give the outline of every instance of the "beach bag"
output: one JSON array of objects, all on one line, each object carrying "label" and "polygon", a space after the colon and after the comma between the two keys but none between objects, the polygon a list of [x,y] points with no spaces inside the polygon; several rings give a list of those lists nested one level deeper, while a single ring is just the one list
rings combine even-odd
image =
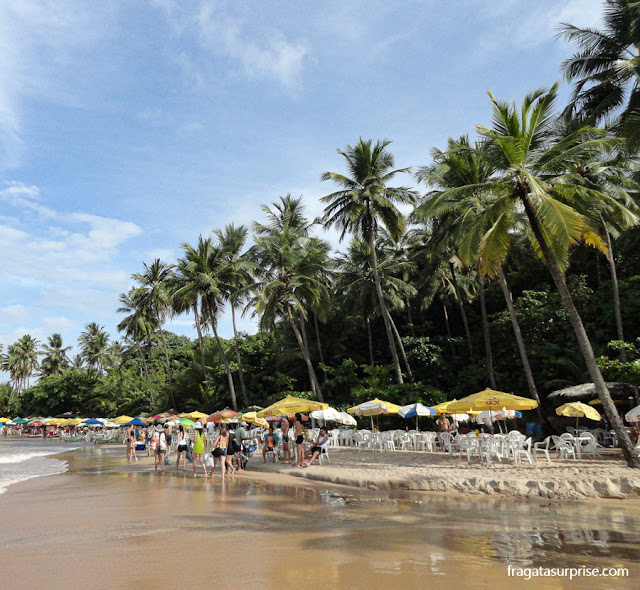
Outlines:
[{"label": "beach bag", "polygon": [[170,459],[167,453],[164,458],[164,465],[170,465]]},{"label": "beach bag", "polygon": [[165,433],[161,433],[159,437],[159,449],[162,451],[166,453],[167,449],[167,445],[166,438],[164,434]]},{"label": "beach bag", "polygon": [[205,455],[204,462],[206,467],[209,468],[213,468],[213,458],[211,454],[210,453],[206,453]]}]

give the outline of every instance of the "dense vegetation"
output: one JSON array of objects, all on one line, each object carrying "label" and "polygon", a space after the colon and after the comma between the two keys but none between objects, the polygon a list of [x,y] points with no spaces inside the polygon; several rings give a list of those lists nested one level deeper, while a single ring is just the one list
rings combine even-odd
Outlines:
[{"label": "dense vegetation", "polygon": [[[475,138],[451,138],[445,148],[433,150],[430,162],[396,170],[389,141],[362,140],[337,152],[336,171],[322,174],[328,188],[323,219],[308,220],[301,197],[283,196],[264,206],[262,218],[249,227],[229,225],[181,246],[182,256],[173,264],[156,259],[132,276],[133,287],[120,297],[119,341],[97,324],[88,324],[78,340],[81,354],[71,361],[58,333],[43,345],[27,335],[8,346],[2,362],[11,382],[0,389],[0,414],[55,414],[67,410],[104,415],[174,408],[183,410],[264,405],[288,392],[312,396],[340,407],[375,395],[399,403],[418,401],[429,404],[472,393],[489,385],[545,401],[547,393],[564,385],[593,381],[613,428],[622,427],[602,377],[638,382],[634,341],[640,337],[640,269],[638,216],[638,141],[640,126],[640,2],[607,0],[604,30],[591,32],[563,24],[563,34],[579,51],[561,67],[576,91],[564,110],[556,104],[557,86],[530,93],[519,106],[490,98],[494,118],[490,127],[477,125]],[[169,317],[181,314],[192,315],[198,338],[190,340],[164,330]],[[237,313],[257,314],[261,328],[257,335],[236,332]],[[344,251],[333,254],[321,231],[328,227],[339,228],[345,241]],[[232,317],[235,337],[226,341],[218,335],[218,321],[225,309]],[[410,188],[412,174],[421,191]]]}]

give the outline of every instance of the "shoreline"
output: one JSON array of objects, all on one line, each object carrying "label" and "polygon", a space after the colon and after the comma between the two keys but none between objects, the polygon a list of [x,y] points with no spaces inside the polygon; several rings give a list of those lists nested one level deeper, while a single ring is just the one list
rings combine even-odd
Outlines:
[{"label": "shoreline", "polygon": [[[355,489],[361,492],[408,492],[420,495],[454,497],[462,500],[482,497],[500,500],[552,501],[557,504],[579,501],[640,503],[640,473],[625,466],[623,462],[612,457],[601,459],[583,459],[578,463],[567,460],[518,465],[494,463],[490,465],[472,463],[441,453],[419,453],[408,451],[385,453],[333,446],[330,451],[330,463],[295,470],[291,465],[282,463],[262,463],[262,456],[254,455],[250,462],[248,471],[230,477],[259,481],[270,484],[292,486],[304,485],[316,488],[330,488]],[[66,471],[62,473],[30,477],[10,484],[0,496],[5,497],[17,489],[41,488],[39,481],[83,474],[82,469],[74,466],[74,457],[84,449],[101,450],[108,468],[100,470],[106,474],[141,474],[154,475],[152,458],[142,457],[146,460],[127,464],[122,444],[86,445],[68,450],[52,441],[53,448],[50,457],[67,463]],[[175,472],[174,454],[163,477],[184,476],[182,471]],[[194,480],[189,466],[185,476],[192,481],[205,480],[200,470]],[[212,479],[220,480],[219,468]]]}]

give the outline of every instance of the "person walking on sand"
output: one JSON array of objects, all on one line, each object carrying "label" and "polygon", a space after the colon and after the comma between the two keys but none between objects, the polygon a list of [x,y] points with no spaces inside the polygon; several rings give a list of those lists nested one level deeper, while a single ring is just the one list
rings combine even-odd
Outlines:
[{"label": "person walking on sand", "polygon": [[129,434],[130,438],[131,450],[131,458],[132,462],[133,460],[138,461],[138,458],[136,453],[137,437],[137,432],[135,428],[136,427],[132,427],[131,431]]},{"label": "person walking on sand", "polygon": [[[229,436],[227,448],[226,465],[227,471],[234,475],[235,469],[233,466],[233,458],[236,453],[236,447],[237,443],[235,433],[229,429],[228,434]],[[238,466],[239,464],[239,456],[238,458]]]},{"label": "person walking on sand", "polygon": [[[130,425],[125,434],[123,444],[127,445],[126,446],[126,452],[127,462],[130,462],[132,459],[132,435],[135,431],[133,425]],[[135,439],[133,443],[135,447]]]},{"label": "person walking on sand", "polygon": [[214,465],[211,473],[213,476],[218,459],[221,463],[222,479],[225,480],[227,450],[229,442],[229,434],[225,426],[222,426],[220,431],[213,444],[212,449],[212,454],[214,458]]},{"label": "person walking on sand", "polygon": [[164,474],[164,458],[166,454],[167,450],[167,446],[165,433],[163,428],[160,424],[155,427],[155,432],[154,437],[156,442],[155,449],[155,456],[154,463],[155,471],[158,472],[158,466],[160,466],[160,472]]},{"label": "person walking on sand", "polygon": [[321,453],[326,453],[329,441],[329,437],[325,427],[320,429],[318,437],[316,442],[314,446],[306,453],[307,457],[311,456],[311,459],[303,463],[303,467],[309,467],[318,458]]},{"label": "person walking on sand", "polygon": [[235,432],[235,439],[240,450],[238,453],[237,462],[239,472],[243,472],[245,470],[243,466],[244,459],[243,458],[243,441],[247,439],[248,435],[245,427],[249,425],[244,421],[240,423],[240,425]]},{"label": "person walking on sand", "polygon": [[301,467],[304,460],[304,450],[303,446],[304,438],[304,429],[302,423],[302,417],[300,413],[295,413],[294,430],[294,434],[296,438],[296,460],[292,467]]},{"label": "person walking on sand", "polygon": [[291,462],[290,450],[289,445],[289,434],[290,424],[286,415],[283,415],[281,422],[282,439],[283,457],[283,462]]},{"label": "person walking on sand", "polygon": [[179,427],[177,435],[177,454],[176,471],[179,470],[179,464],[182,457],[183,463],[183,471],[186,472],[186,459],[188,448],[190,441],[188,436],[184,429],[182,423]]},{"label": "person walking on sand", "polygon": [[192,464],[193,470],[193,476],[197,478],[196,469],[196,465],[199,459],[205,473],[205,477],[208,477],[208,473],[204,462],[205,444],[205,435],[203,426],[201,422],[197,422],[194,426],[194,433],[193,458]]}]

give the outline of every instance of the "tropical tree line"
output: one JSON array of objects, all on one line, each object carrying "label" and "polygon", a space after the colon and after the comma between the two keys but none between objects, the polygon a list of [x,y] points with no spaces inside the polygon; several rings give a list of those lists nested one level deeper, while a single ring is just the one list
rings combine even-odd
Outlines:
[{"label": "tropical tree line", "polygon": [[[295,388],[336,403],[381,387],[401,402],[455,395],[463,383],[501,387],[515,383],[540,403],[540,418],[545,420],[544,395],[561,381],[593,381],[607,419],[616,431],[629,466],[640,466],[607,388],[597,356],[607,352],[607,342],[640,335],[635,321],[627,322],[623,300],[632,300],[637,288],[639,83],[640,3],[623,0],[607,0],[602,31],[563,25],[561,35],[577,46],[577,53],[562,65],[563,74],[575,87],[569,105],[558,106],[558,84],[529,93],[519,105],[489,97],[493,120],[489,126],[477,125],[473,134],[450,139],[445,149],[433,149],[429,163],[412,168],[396,168],[389,140],[363,140],[338,151],[343,170],[320,176],[333,188],[323,199],[324,215],[313,221],[306,216],[302,198],[286,195],[262,207],[263,218],[249,228],[232,224],[181,246],[181,255],[174,264],[156,259],[132,276],[132,289],[120,295],[120,341],[111,341],[99,326],[90,323],[79,338],[81,361],[101,379],[123,370],[116,359],[125,359],[148,394],[148,407],[168,402],[174,408],[226,398],[234,409]],[[28,335],[10,345],[2,360],[17,394],[25,395],[31,376],[41,371],[40,383],[71,368],[58,338],[39,353],[38,344]],[[192,317],[198,343],[183,343],[184,356],[176,363],[175,336],[165,330],[169,319],[187,314]],[[237,314],[258,317],[259,335],[238,334]],[[337,227],[346,246],[334,254],[321,231]],[[230,315],[234,337],[225,341],[218,332],[223,313]],[[246,349],[259,342],[270,361],[254,358]],[[616,347],[621,363],[627,362],[625,345]]]}]

